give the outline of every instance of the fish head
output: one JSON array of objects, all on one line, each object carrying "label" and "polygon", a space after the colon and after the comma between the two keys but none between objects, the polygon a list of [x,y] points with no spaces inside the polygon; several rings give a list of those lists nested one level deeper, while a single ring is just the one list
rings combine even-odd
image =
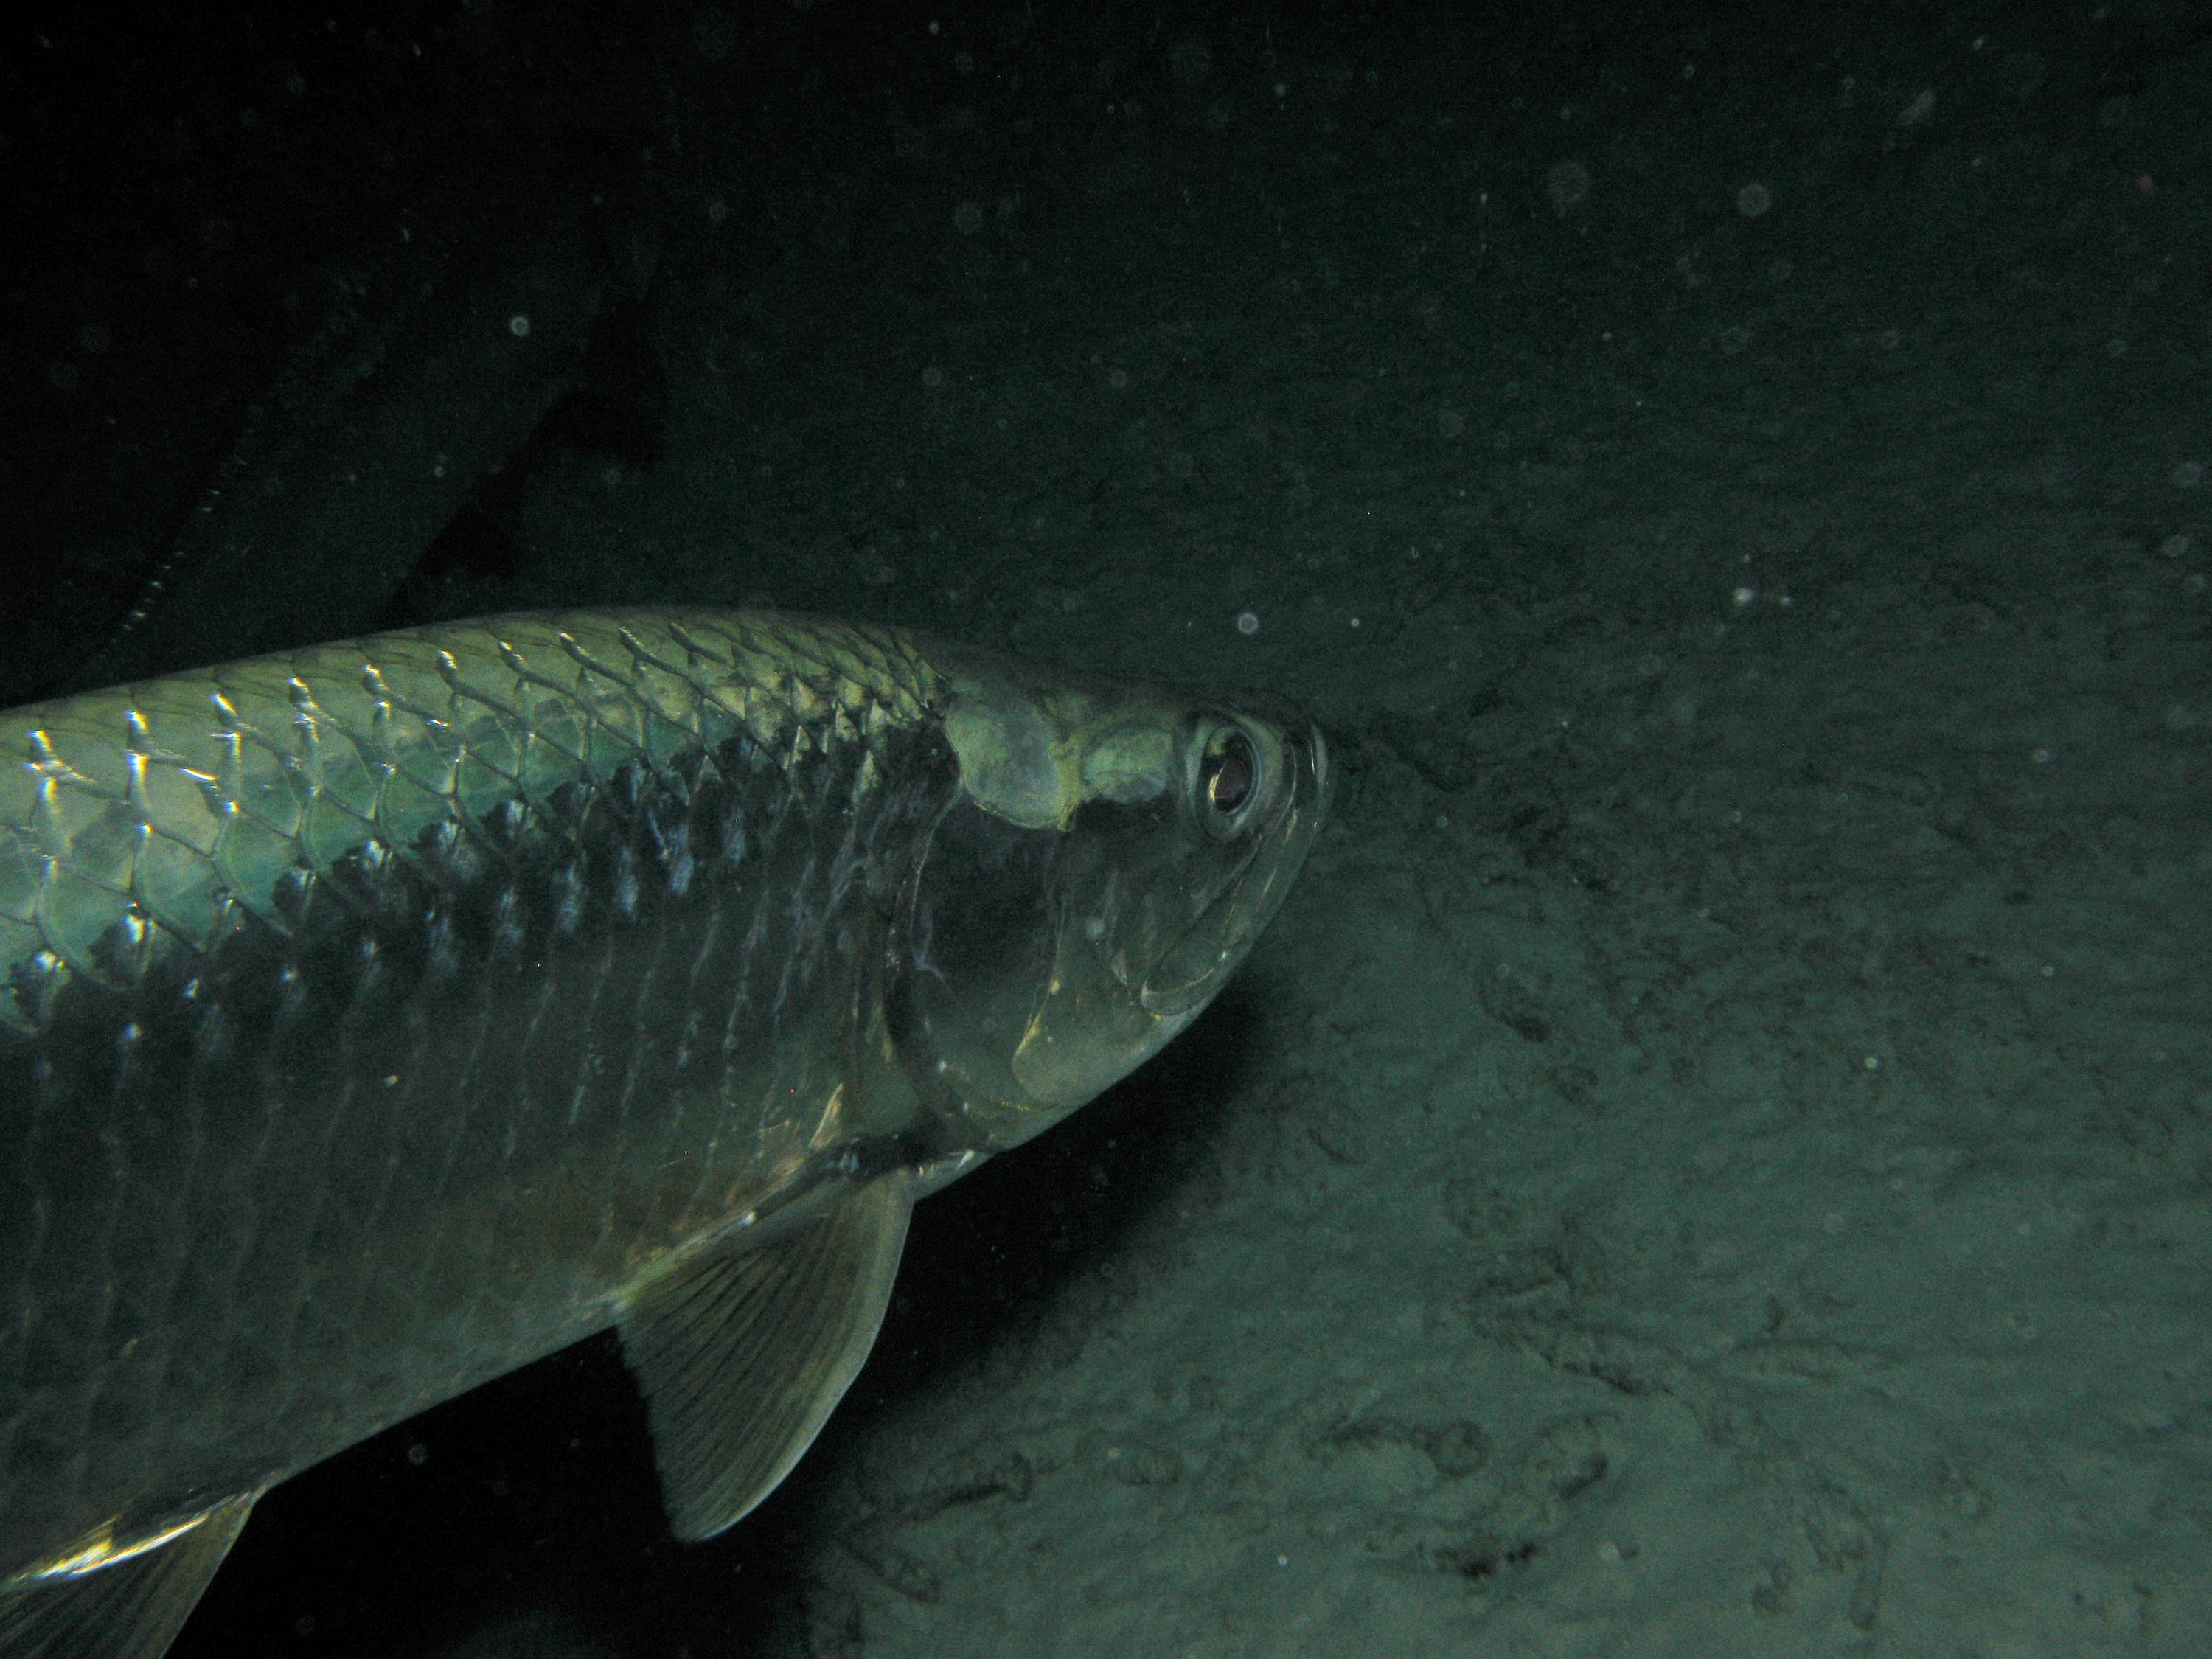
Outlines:
[{"label": "fish head", "polygon": [[1189,1024],[1221,988],[1280,905],[1322,823],[1332,784],[1328,750],[1318,729],[1294,709],[1263,700],[1044,678],[993,659],[955,658],[943,730],[959,766],[959,793],[935,825],[901,904],[898,975],[886,1023],[908,1080],[937,1113],[939,1131],[966,1163],[1026,1139],[1126,1076]]}]

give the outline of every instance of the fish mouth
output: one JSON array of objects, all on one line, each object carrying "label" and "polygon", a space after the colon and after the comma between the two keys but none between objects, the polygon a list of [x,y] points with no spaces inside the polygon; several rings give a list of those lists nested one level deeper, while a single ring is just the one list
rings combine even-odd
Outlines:
[{"label": "fish mouth", "polygon": [[1327,744],[1319,728],[1302,723],[1302,734],[1286,722],[1282,748],[1291,765],[1291,778],[1267,826],[1257,836],[1252,854],[1225,880],[1188,927],[1163,952],[1139,988],[1142,1006],[1157,1018],[1178,1021],[1194,1016],[1241,962],[1281,906],[1324,819],[1334,782]]}]

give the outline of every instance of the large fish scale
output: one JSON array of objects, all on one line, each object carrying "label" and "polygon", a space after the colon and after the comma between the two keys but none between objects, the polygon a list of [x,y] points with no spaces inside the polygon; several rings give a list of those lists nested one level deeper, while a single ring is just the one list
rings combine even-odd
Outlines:
[{"label": "large fish scale", "polygon": [[799,1168],[818,1126],[803,1115],[848,1067],[854,1004],[884,940],[890,895],[956,781],[942,739],[924,719],[937,683],[904,635],[829,623],[659,611],[495,620],[311,650],[15,711],[21,766],[0,777],[0,1220],[1,1573],[40,1544],[121,1513],[148,1527],[268,1480],[607,1322],[610,1298],[674,1243]]}]

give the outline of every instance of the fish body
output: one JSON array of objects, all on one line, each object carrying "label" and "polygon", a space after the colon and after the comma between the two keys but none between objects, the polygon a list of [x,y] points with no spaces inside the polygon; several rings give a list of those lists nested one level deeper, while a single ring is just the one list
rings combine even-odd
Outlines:
[{"label": "fish body", "polygon": [[1324,744],[1301,720],[1224,702],[1054,678],[897,630],[761,613],[659,609],[492,617],[272,655],[0,714],[0,1659],[149,1659],[163,1651],[261,1493],[291,1473],[491,1377],[613,1324],[646,1393],[667,1507],[680,1536],[709,1536],[759,1503],[803,1453],[864,1359],[886,1303],[913,1200],[1092,1098],[1195,1017],[1278,907],[1321,821],[1329,777]]}]

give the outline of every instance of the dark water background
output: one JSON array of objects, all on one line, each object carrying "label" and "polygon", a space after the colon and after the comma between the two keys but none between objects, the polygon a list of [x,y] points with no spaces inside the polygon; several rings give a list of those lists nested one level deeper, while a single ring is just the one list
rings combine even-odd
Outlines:
[{"label": "dark water background", "polygon": [[[959,1598],[837,1538],[870,1425],[955,1379],[1080,1367],[1100,1268],[1246,1124],[1283,1115],[1285,1060],[1317,1030],[1346,1043],[1301,1073],[1413,1099],[1473,1048],[1543,1051],[1531,1109],[1594,1122],[1604,1101],[1722,1098],[1711,1057],[1720,1027],[1795,1034],[1766,1060],[1821,1133],[1881,1141],[1875,1081],[1916,1079],[1948,1135],[1981,1100],[2003,1121],[1958,1157],[1985,1170],[2034,1145],[2091,1187],[2040,1186],[2061,1208],[2092,1188],[2202,1194],[2208,1157],[2200,1038],[2212,532],[2212,10],[2182,3],[872,5],[720,6],[465,3],[62,10],[10,22],[0,64],[0,542],[6,564],[0,702],[64,685],[137,605],[245,433],[295,419],[303,448],[351,428],[410,362],[441,389],[427,424],[501,414],[444,321],[380,337],[414,277],[586,248],[545,280],[599,298],[561,392],[426,540],[404,483],[364,503],[389,568],[329,591],[296,580],[315,545],[252,548],[222,604],[143,623],[181,660],[247,625],[297,638],[548,603],[772,603],[912,624],[1097,670],[1262,685],[1308,701],[1341,738],[1353,772],[1327,896],[1199,1029],[1106,1103],[923,1206],[878,1354],[815,1455],[759,1515],[705,1547],[666,1539],[639,1402],[609,1340],[587,1344],[415,1420],[273,1492],[182,1638],[179,1656],[863,1652],[885,1627],[869,1595],[927,1619]],[[2026,1630],[2049,1652],[2195,1652],[2205,1592],[2113,1539],[2204,1540],[2201,1376],[2176,1359],[2172,1439],[2141,1456],[2172,1494],[2091,1534],[2111,1613],[1956,1613],[1913,1602],[1910,1513],[1955,1486],[1941,1435],[1912,1474],[1774,1454],[1802,1489],[1847,1491],[1857,1545],[1800,1544],[1802,1581],[1836,1580],[1835,1651],[1903,1629],[1948,1655]],[[1649,903],[1735,932],[1741,980],[1686,945],[1607,1000],[1504,973],[1480,892],[1494,879],[1565,906]],[[1465,971],[1464,1024],[1401,1024],[1382,1071],[1329,1010],[1336,939],[1397,918],[1412,932],[1367,954],[1417,984]],[[1377,1652],[1471,1651],[1557,1517],[1515,1546],[1425,1539],[1401,1553],[1458,1638],[1370,1622]],[[1574,1651],[1814,1652],[1789,1573],[1750,1568],[1727,1602],[1753,1631],[1704,1650],[1695,1600]],[[1284,1133],[1355,1188],[1383,1183],[1391,1120],[1354,1104]],[[1189,1651],[1344,1651],[1243,1613]],[[1024,1627],[937,1638],[937,1650],[1086,1651]],[[1577,1009],[1602,1005],[1633,1066],[1578,1047]],[[1913,945],[1956,893],[1987,897],[1935,947]],[[268,405],[304,360],[323,377],[291,416]],[[1832,1178],[1804,1175],[1775,1205],[1811,1217]],[[2203,1230],[2173,1224],[2174,1272],[2205,1261]],[[1595,920],[1591,957],[1615,957],[1634,928]],[[841,1549],[881,1583],[824,1589]],[[1554,1261],[1571,1312],[1605,1289]],[[1706,1395],[1658,1380],[1721,1443]],[[1285,1479],[1278,1505],[1339,1504]]]}]

